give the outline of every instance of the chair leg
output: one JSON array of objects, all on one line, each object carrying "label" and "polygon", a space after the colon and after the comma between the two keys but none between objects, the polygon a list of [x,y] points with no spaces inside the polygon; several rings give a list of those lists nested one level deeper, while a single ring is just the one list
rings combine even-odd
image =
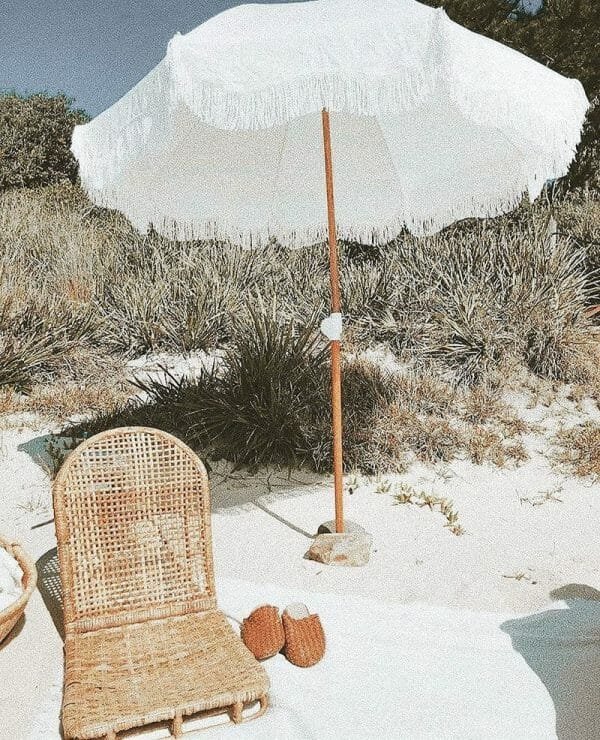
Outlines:
[{"label": "chair leg", "polygon": [[260,707],[261,711],[263,712],[267,709],[269,701],[268,700],[268,695],[266,694],[259,697]]},{"label": "chair leg", "polygon": [[183,733],[183,719],[181,713],[176,713],[176,714],[172,722],[172,728],[171,730],[173,737],[178,738],[182,737]]},{"label": "chair leg", "polygon": [[232,711],[232,719],[234,723],[238,724],[242,722],[242,718],[243,702],[237,702],[233,704]]}]

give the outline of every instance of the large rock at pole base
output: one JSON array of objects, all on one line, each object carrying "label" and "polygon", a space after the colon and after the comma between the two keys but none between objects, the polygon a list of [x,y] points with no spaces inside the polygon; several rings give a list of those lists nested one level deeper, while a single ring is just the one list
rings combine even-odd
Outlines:
[{"label": "large rock at pole base", "polygon": [[372,536],[363,531],[349,531],[341,533],[323,533],[316,536],[306,555],[307,558],[328,565],[351,566],[362,566],[368,564],[372,543]]}]

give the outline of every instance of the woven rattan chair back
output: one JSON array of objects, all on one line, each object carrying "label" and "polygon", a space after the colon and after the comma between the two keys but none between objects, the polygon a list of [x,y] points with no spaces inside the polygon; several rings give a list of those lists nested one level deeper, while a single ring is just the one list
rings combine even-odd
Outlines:
[{"label": "woven rattan chair back", "polygon": [[208,484],[206,470],[197,456],[179,440],[160,430],[130,426],[103,432],[84,442],[67,457],[54,483],[53,495],[64,605],[65,632],[80,632],[216,608],[213,572]]}]

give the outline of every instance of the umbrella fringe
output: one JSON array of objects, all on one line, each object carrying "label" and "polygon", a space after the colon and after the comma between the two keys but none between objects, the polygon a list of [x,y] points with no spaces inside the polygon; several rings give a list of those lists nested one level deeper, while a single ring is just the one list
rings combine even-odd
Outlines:
[{"label": "umbrella fringe", "polygon": [[175,102],[181,101],[204,123],[224,130],[254,130],[283,125],[292,119],[311,114],[325,108],[333,112],[344,112],[359,116],[371,116],[391,114],[413,108],[424,102],[436,87],[442,65],[443,43],[443,25],[448,20],[444,10],[440,8],[429,15],[424,55],[419,62],[395,70],[393,74],[357,74],[355,70],[346,74],[330,73],[299,75],[285,81],[243,92],[235,86],[216,85],[201,77],[197,78],[195,69],[189,75],[179,33],[169,43],[165,60],[171,80],[171,99]]},{"label": "umbrella fringe", "polygon": [[[560,161],[556,160],[537,170],[530,179],[523,179],[503,189],[502,193],[491,193],[486,196],[464,198],[445,208],[435,209],[433,202],[427,216],[408,210],[401,210],[376,224],[354,223],[338,216],[337,235],[341,240],[369,245],[384,245],[395,239],[406,229],[415,236],[426,236],[434,234],[452,223],[484,213],[490,218],[513,211],[527,194],[532,201],[537,196],[550,176],[560,171],[564,174],[568,168],[569,157],[562,157]],[[128,202],[122,193],[101,191],[88,188],[88,195],[98,206],[118,209],[128,214],[134,227],[144,233],[150,226],[165,237],[179,241],[213,241],[246,249],[262,248],[274,242],[291,249],[322,243],[327,240],[327,221],[290,229],[277,221],[253,228],[245,228],[228,219],[199,219],[193,222],[179,222],[151,210],[139,211],[139,201]]]},{"label": "umbrella fringe", "polygon": [[439,73],[432,57],[428,66],[406,70],[401,74],[387,76],[328,74],[304,76],[248,92],[224,88],[206,81],[196,82],[184,76],[182,68],[171,60],[171,100],[177,103],[182,102],[203,123],[224,130],[259,130],[284,125],[290,120],[319,112],[325,107],[331,112],[343,112],[358,116],[374,116],[392,114],[412,109],[424,103],[432,94],[438,83]]}]

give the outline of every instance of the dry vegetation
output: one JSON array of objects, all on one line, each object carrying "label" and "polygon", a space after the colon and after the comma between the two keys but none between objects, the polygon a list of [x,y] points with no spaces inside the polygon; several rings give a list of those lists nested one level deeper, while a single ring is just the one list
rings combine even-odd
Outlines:
[{"label": "dry vegetation", "polygon": [[[326,345],[316,330],[319,318],[327,312],[328,277],[325,251],[320,245],[284,254],[276,243],[261,252],[245,252],[227,243],[173,243],[151,232],[142,237],[121,216],[93,207],[75,185],[11,191],[0,194],[0,412],[31,410],[63,422],[75,415],[86,414],[91,420],[73,429],[75,435],[118,423],[152,423],[174,432],[213,456],[225,456],[244,466],[278,461],[291,465],[304,461],[324,470],[331,459]],[[342,274],[347,316],[346,347],[358,358],[370,345],[386,345],[404,370],[399,376],[364,360],[347,358],[344,376],[346,457],[349,466],[371,471],[402,470],[415,456],[424,460],[451,460],[456,455],[500,465],[519,463],[527,456],[520,438],[527,431],[520,420],[501,403],[502,391],[525,371],[550,381],[570,381],[587,392],[596,392],[597,343],[593,322],[584,313],[589,304],[599,302],[594,268],[600,231],[600,202],[590,195],[574,195],[553,204],[524,205],[514,216],[486,221],[465,222],[423,241],[404,235],[384,249],[344,244]],[[125,361],[148,352],[226,351],[220,370],[205,371],[194,381],[174,378],[167,382],[145,384],[146,401],[126,402],[133,389],[125,382]],[[548,220],[551,213],[558,223],[558,235],[549,237]]]},{"label": "dry vegetation", "polygon": [[558,461],[576,475],[582,477],[591,476],[596,480],[600,480],[600,425],[590,422],[559,433],[556,440],[558,450],[556,456]]}]

